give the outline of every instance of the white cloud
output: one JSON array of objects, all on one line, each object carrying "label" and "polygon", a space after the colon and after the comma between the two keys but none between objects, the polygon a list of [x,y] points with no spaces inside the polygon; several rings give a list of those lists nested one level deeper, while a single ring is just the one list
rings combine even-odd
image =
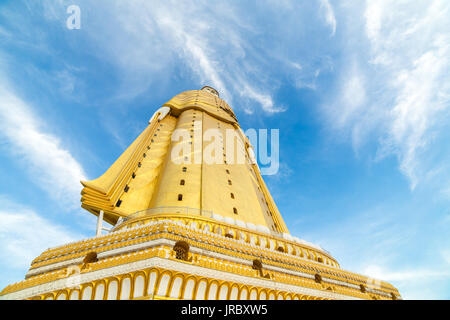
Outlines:
[{"label": "white cloud", "polygon": [[[85,4],[98,14],[90,17],[90,22],[82,27],[94,30],[86,33],[88,41],[94,42],[99,50],[93,53],[112,64],[115,71],[121,73],[122,88],[117,91],[117,98],[131,98],[145,92],[154,82],[164,82],[170,86],[171,79],[176,78],[180,69],[174,70],[174,66],[187,66],[192,74],[193,82],[192,90],[207,84],[215,87],[231,106],[235,98],[239,98],[240,104],[232,107],[241,107],[246,111],[262,110],[268,114],[285,110],[275,106],[273,99],[273,85],[264,67],[265,62],[259,55],[259,51],[248,38],[263,31],[255,30],[256,26],[247,23],[247,19],[239,9],[228,3],[216,3],[212,6],[209,1],[200,1],[193,3],[141,1],[135,1],[131,4],[119,2],[100,2]],[[54,6],[52,2],[47,2],[46,6]],[[241,96],[247,91],[249,95]]]},{"label": "white cloud", "polygon": [[450,66],[450,24],[445,12],[449,12],[449,4],[443,1],[421,2],[411,8],[401,3],[389,1],[367,2],[366,19],[367,35],[371,42],[372,63],[385,72],[386,89],[393,93],[393,104],[388,104],[389,111],[386,124],[387,132],[379,153],[380,157],[392,153],[396,154],[400,162],[400,169],[409,179],[412,190],[419,182],[420,168],[421,164],[420,155],[428,146],[434,134],[433,128],[442,111],[449,107],[450,86],[446,80]]},{"label": "white cloud", "polygon": [[0,128],[1,126],[0,136],[6,142],[6,146],[13,157],[22,162],[31,176],[32,180],[52,197],[64,204],[74,207],[78,207],[79,203],[81,187],[80,180],[86,180],[85,174],[82,167],[74,158],[69,151],[62,146],[60,139],[51,134],[45,132],[43,121],[40,117],[36,115],[33,109],[11,91],[10,92],[4,84],[0,86]]},{"label": "white cloud", "polygon": [[446,107],[437,95],[441,89],[440,82],[449,62],[447,57],[450,52],[447,48],[442,47],[437,50],[431,50],[425,53],[412,64],[410,69],[399,71],[394,85],[398,88],[398,94],[394,106],[391,111],[391,117],[392,121],[389,130],[389,137],[386,142],[388,147],[393,149],[400,159],[400,168],[409,178],[411,182],[411,187],[414,189],[418,182],[417,171],[419,165],[418,161],[417,153],[426,147],[432,137],[430,133],[436,118],[441,110]]},{"label": "white cloud", "polygon": [[383,0],[377,1],[368,1],[366,4],[365,16],[366,24],[366,31],[369,38],[373,41],[377,41],[381,27],[382,21],[383,10],[386,5],[387,1]]},{"label": "white cloud", "polygon": [[[450,282],[449,255],[448,244],[444,235],[438,235],[444,238],[439,242],[426,231],[422,231],[427,227],[423,224],[419,227],[416,219],[410,211],[389,213],[390,205],[380,204],[368,210],[356,213],[347,213],[332,223],[323,222],[315,229],[302,231],[303,237],[312,241],[331,251],[332,255],[338,259],[342,268],[374,279],[388,282],[397,288],[404,299],[441,299],[448,296],[448,286]],[[308,224],[308,215],[301,215],[306,221],[302,223]],[[408,224],[408,219],[416,222],[412,224]],[[314,220],[320,219],[314,216]]]},{"label": "white cloud", "polygon": [[332,36],[334,36],[336,32],[336,28],[337,24],[333,8],[330,3],[329,0],[320,0],[322,10],[324,11],[326,23],[329,25],[332,31]]},{"label": "white cloud", "polygon": [[371,265],[364,268],[363,274],[376,279],[382,279],[386,281],[394,281],[398,282],[409,281],[416,281],[421,280],[425,278],[444,277],[450,277],[450,271],[441,270],[441,271],[425,269],[414,269],[398,271],[385,270],[385,269],[377,265]]},{"label": "white cloud", "polygon": [[[218,61],[213,59],[214,49],[209,46],[210,39],[207,33],[210,29],[204,21],[186,21],[186,17],[175,10],[165,11],[165,10],[154,17],[160,29],[170,33],[175,42],[176,47],[180,50],[184,51],[185,57],[191,66],[192,70],[199,75],[202,82],[208,82],[220,92],[224,98],[230,99],[228,91],[221,77],[218,72],[219,68]],[[199,32],[191,32],[195,30]]]},{"label": "white cloud", "polygon": [[334,67],[333,61],[330,56],[324,55],[326,56],[316,56],[313,58],[309,59],[301,64],[297,62],[287,61],[286,64],[289,68],[288,74],[291,73],[296,88],[301,89],[318,90],[318,85],[317,85],[319,78],[322,74],[329,74],[333,71]]},{"label": "white cloud", "polygon": [[59,225],[53,223],[43,218],[33,210],[14,203],[0,195],[0,239],[2,244],[0,247],[0,259],[2,266],[2,272],[6,272],[5,268],[9,269],[24,268],[31,263],[32,260],[49,247],[53,247],[83,238],[82,236],[74,233]]},{"label": "white cloud", "polygon": [[[344,61],[337,93],[330,96],[327,104],[332,106],[325,109],[325,113],[336,127],[350,134],[355,151],[367,141],[375,141],[379,144],[375,159],[380,160],[391,155],[396,156],[402,173],[408,178],[411,189],[415,189],[420,182],[426,179],[427,173],[439,166],[441,161],[449,161],[450,153],[441,153],[441,158],[425,163],[424,158],[431,157],[430,147],[433,141],[443,136],[450,125],[448,118],[450,102],[450,85],[447,74],[450,70],[450,4],[445,1],[417,1],[413,5],[403,2],[388,0],[366,2],[363,19],[365,29],[358,28],[359,24],[351,20],[350,28],[345,29],[347,38],[354,39],[352,45],[344,44],[344,51],[348,53]],[[349,16],[358,16],[360,12],[357,6],[347,8]],[[347,61],[359,61],[354,63]]]},{"label": "white cloud", "polygon": [[364,111],[362,109],[366,102],[366,89],[364,76],[355,62],[353,66],[348,74],[346,74],[342,82],[340,98],[335,107],[335,118],[337,126],[341,126],[347,125]]},{"label": "white cloud", "polygon": [[241,96],[247,97],[252,99],[256,101],[261,105],[262,109],[268,113],[273,113],[284,112],[286,109],[282,107],[278,107],[274,106],[274,103],[271,97],[267,94],[260,92],[257,91],[253,88],[247,85],[245,85],[241,90],[240,92]]},{"label": "white cloud", "polygon": [[440,284],[444,284],[450,280],[450,271],[446,270],[428,269],[422,269],[418,268],[414,269],[408,269],[397,271],[388,270],[378,265],[368,265],[362,273],[375,279],[382,279],[385,281],[396,283],[398,289],[403,299],[418,299],[422,300],[431,299],[437,299],[442,298]]},{"label": "white cloud", "polygon": [[332,129],[342,132],[348,132],[352,140],[352,145],[357,154],[360,146],[364,143],[364,139],[373,127],[372,122],[378,120],[377,112],[368,102],[367,89],[367,80],[365,75],[356,59],[353,59],[340,77],[339,84],[337,90],[337,94],[333,94],[331,99],[326,101],[322,106],[322,111],[324,112],[327,122]]}]

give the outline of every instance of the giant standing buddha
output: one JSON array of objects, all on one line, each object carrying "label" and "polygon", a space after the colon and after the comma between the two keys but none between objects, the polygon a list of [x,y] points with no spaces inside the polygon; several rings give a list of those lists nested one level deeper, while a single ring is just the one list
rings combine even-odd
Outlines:
[{"label": "giant standing buddha", "polygon": [[[49,249],[33,260],[24,280],[6,287],[0,294],[1,299],[73,300],[114,299],[257,299],[297,300],[312,299],[401,299],[398,292],[391,284],[343,270],[330,254],[319,246],[291,236],[261,176],[251,144],[240,128],[234,112],[212,87],[180,93],[165,104],[153,115],[147,127],[102,176],[95,180],[82,182],[82,207],[98,217],[97,236]],[[222,138],[212,146],[215,161],[204,161],[203,153],[212,150],[206,136],[208,131],[218,133]],[[102,220],[114,225],[106,234],[102,234]],[[229,149],[230,138],[243,148]],[[235,134],[231,138],[226,133],[230,128]],[[240,156],[244,161],[233,161]],[[185,150],[192,150],[187,156]]]}]

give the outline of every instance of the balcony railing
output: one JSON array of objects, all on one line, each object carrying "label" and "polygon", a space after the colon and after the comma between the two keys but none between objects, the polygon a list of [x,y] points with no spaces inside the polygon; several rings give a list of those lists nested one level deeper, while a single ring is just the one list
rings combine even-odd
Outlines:
[{"label": "balcony railing", "polygon": [[132,219],[149,216],[164,213],[186,214],[187,215],[203,216],[209,218],[213,217],[213,211],[209,210],[205,210],[197,208],[193,208],[184,206],[165,206],[163,207],[150,208],[144,210],[138,211],[128,216],[123,218],[115,227],[116,227],[123,223]]},{"label": "balcony railing", "polygon": [[[119,220],[112,230],[116,229],[119,226],[125,222],[132,219],[160,214],[184,214],[188,215],[201,216],[209,218],[215,218],[213,210],[206,210],[197,208],[193,208],[184,206],[165,206],[161,207],[151,208],[139,211],[122,218],[122,220]],[[304,242],[303,244],[320,250],[326,253],[331,256],[331,254],[326,250],[322,248],[315,248],[311,243]],[[276,234],[275,232],[271,232],[271,234],[281,238],[283,237],[282,234]]]}]

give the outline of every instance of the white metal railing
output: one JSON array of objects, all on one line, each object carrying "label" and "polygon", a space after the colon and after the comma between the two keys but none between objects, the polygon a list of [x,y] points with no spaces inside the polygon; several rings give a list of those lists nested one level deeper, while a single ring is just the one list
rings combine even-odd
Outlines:
[{"label": "white metal railing", "polygon": [[[207,210],[196,208],[189,207],[185,206],[163,206],[161,207],[149,208],[144,210],[138,211],[120,219],[112,229],[113,230],[125,222],[132,219],[154,215],[159,214],[165,214],[169,213],[193,215],[197,216],[201,216],[209,218],[215,218],[213,210]],[[300,244],[306,245],[313,248],[324,252],[331,256],[331,253],[321,247],[318,248],[312,244],[304,241]],[[278,237],[283,238],[282,234],[271,232],[272,235],[276,235]]]},{"label": "white metal railing", "polygon": [[213,216],[213,211],[196,208],[194,208],[183,206],[165,206],[161,207],[150,208],[136,212],[128,216],[123,218],[115,227],[123,223],[132,219],[164,213],[175,213],[202,216],[210,218]]}]

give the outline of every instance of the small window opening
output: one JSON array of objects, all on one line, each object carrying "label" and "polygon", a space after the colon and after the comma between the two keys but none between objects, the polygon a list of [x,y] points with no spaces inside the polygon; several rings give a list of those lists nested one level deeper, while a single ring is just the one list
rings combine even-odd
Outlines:
[{"label": "small window opening", "polygon": [[257,270],[260,276],[265,278],[269,279],[271,278],[269,273],[265,274],[263,272],[263,267],[262,262],[258,259],[254,259],[256,260],[253,260],[252,268],[255,270]]},{"label": "small window opening", "polygon": [[238,214],[238,212],[236,208],[233,208],[233,210],[234,214]]},{"label": "small window opening", "polygon": [[124,189],[124,192],[128,192],[129,188],[129,187],[127,184]]},{"label": "small window opening", "polygon": [[180,183],[180,185],[185,185],[185,180],[181,180]]},{"label": "small window opening", "polygon": [[253,263],[252,268],[259,271],[262,270],[262,263],[259,259],[255,259],[254,261],[253,259]]},{"label": "small window opening", "polygon": [[182,193],[181,195],[180,193],[178,196],[178,201],[182,201],[183,197]]},{"label": "small window opening", "polygon": [[185,172],[187,172],[187,168],[185,167],[183,167],[182,171]]},{"label": "small window opening", "polygon": [[322,283],[322,278],[319,274],[315,274],[315,282],[318,283]]},{"label": "small window opening", "polygon": [[136,176],[136,175],[133,171],[132,176],[133,180]]},{"label": "small window opening", "polygon": [[177,241],[174,246],[173,249],[175,251],[175,255],[176,259],[187,261],[188,261],[189,245],[187,242],[183,241]]},{"label": "small window opening", "polygon": [[231,185],[232,185],[232,184],[231,180],[228,180],[228,184]]},{"label": "small window opening", "polygon": [[118,200],[116,204],[116,207],[120,207],[120,206],[122,202],[122,200]]},{"label": "small window opening", "polygon": [[233,193],[230,193],[231,198],[234,199],[235,199],[235,197]]},{"label": "small window opening", "polygon": [[83,263],[87,264],[88,263],[93,263],[98,261],[97,254],[94,250],[93,252],[89,252],[85,257],[83,260]]}]

